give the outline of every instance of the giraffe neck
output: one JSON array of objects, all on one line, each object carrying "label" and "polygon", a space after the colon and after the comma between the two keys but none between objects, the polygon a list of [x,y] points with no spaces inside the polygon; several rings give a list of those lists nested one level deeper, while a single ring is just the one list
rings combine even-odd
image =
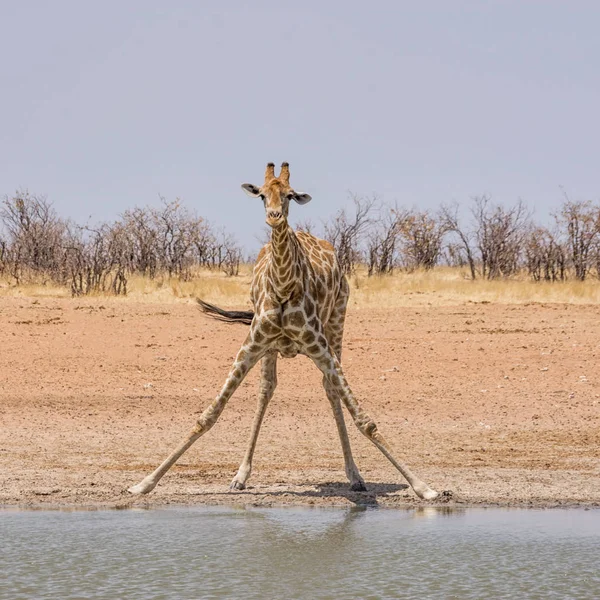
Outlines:
[{"label": "giraffe neck", "polygon": [[300,281],[299,265],[297,264],[299,252],[299,248],[297,239],[293,231],[287,224],[273,228],[271,234],[271,252],[270,277],[276,298],[283,302],[289,299]]}]

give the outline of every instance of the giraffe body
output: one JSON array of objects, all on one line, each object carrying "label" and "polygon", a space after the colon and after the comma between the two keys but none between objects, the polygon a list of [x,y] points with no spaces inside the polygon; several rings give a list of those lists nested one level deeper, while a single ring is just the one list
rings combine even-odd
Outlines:
[{"label": "giraffe body", "polygon": [[[339,268],[333,247],[329,243],[302,232],[296,233],[291,229],[278,233],[283,238],[288,238],[287,243],[293,245],[296,258],[299,284],[284,285],[281,297],[273,282],[273,277],[270,272],[273,261],[277,260],[277,252],[270,243],[259,256],[254,272],[251,294],[256,316],[267,319],[266,327],[271,334],[269,323],[273,326],[272,334],[274,338],[273,342],[282,357],[288,358],[307,353],[305,348],[317,344],[322,346],[326,341],[319,338],[329,323],[337,303],[346,303],[348,296],[348,285]],[[337,324],[343,330],[343,322]]]},{"label": "giraffe body", "polygon": [[[344,457],[346,474],[352,490],[365,490],[365,484],[353,460],[342,409],[343,402],[357,426],[405,477],[420,498],[434,499],[438,494],[412,473],[407,466],[395,459],[387,442],[379,432],[375,423],[364,411],[353,395],[341,367],[341,355],[344,321],[349,292],[348,284],[341,271],[332,245],[305,232],[294,232],[287,222],[290,200],[302,204],[310,201],[310,196],[296,192],[289,186],[289,166],[283,163],[279,179],[275,177],[273,163],[268,164],[263,187],[246,184],[242,186],[248,195],[263,199],[268,222],[272,229],[271,240],[259,253],[253,274],[251,296],[254,309],[249,332],[238,353],[221,392],[202,414],[188,436],[154,472],[128,491],[135,493],[146,493],[152,490],[164,474],[188,448],[216,422],[230,397],[252,367],[262,358],[260,390],[248,448],[232,484],[233,489],[244,489],[251,472],[253,455],[262,421],[277,384],[277,357],[292,358],[299,353],[310,357],[323,374],[323,382],[335,419]],[[249,314],[229,312],[201,303],[212,312],[232,320],[246,320],[234,315]]]}]

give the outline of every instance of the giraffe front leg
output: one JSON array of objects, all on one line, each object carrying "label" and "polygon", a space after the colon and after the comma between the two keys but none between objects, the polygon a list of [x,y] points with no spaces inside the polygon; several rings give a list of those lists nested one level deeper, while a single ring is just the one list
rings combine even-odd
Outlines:
[{"label": "giraffe front leg", "polygon": [[245,489],[246,483],[251,474],[253,457],[260,429],[268,404],[272,397],[277,385],[277,352],[268,352],[262,360],[261,367],[261,378],[257,409],[254,418],[249,443],[245,455],[237,473],[231,484],[231,489],[241,490]]},{"label": "giraffe front leg", "polygon": [[196,424],[189,434],[158,468],[139,483],[129,488],[129,492],[135,494],[145,494],[151,491],[170,468],[193,443],[213,426],[221,414],[229,399],[251,369],[261,357],[265,349],[259,345],[253,342],[250,334],[239,351],[233,364],[226,381],[220,393],[198,419]]},{"label": "giraffe front leg", "polygon": [[362,408],[352,393],[339,362],[327,346],[321,354],[315,354],[311,356],[313,360],[339,394],[351,415],[357,427],[388,459],[405,478],[419,497],[423,499],[430,500],[437,498],[439,494],[411,472],[408,466],[394,457],[388,443],[379,432],[374,421]]}]

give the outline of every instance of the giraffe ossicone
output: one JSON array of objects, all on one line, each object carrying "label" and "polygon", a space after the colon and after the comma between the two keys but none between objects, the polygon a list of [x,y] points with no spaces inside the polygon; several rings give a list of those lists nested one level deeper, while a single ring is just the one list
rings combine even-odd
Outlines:
[{"label": "giraffe ossicone", "polygon": [[397,460],[374,422],[355,398],[341,367],[342,338],[349,291],[348,283],[340,268],[332,245],[307,233],[293,231],[287,221],[291,201],[305,205],[312,197],[289,187],[289,163],[283,163],[278,178],[273,163],[268,163],[263,185],[243,184],[242,189],[251,197],[261,199],[264,205],[267,223],[271,228],[271,241],[259,253],[253,272],[251,295],[254,311],[225,311],[199,300],[200,305],[208,314],[227,321],[250,323],[250,330],[236,357],[221,391],[201,415],[185,439],[155,471],[128,490],[132,493],[148,493],[185,451],[217,421],[227,402],[249,371],[261,360],[261,376],[257,407],[245,456],[231,485],[233,489],[243,490],[252,471],[252,461],[262,421],[277,384],[277,358],[303,354],[309,357],[323,374],[323,384],[334,415],[342,447],[346,473],[352,490],[363,491],[366,487],[353,458],[343,414],[342,403],[346,408],[358,429],[380,450],[405,478],[419,497],[428,500],[436,498],[439,494],[420,479],[402,462]]}]

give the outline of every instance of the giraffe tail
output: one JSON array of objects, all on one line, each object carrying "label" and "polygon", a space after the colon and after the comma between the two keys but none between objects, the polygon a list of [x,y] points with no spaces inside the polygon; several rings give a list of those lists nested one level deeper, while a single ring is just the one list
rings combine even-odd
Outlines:
[{"label": "giraffe tail", "polygon": [[231,323],[238,323],[251,324],[254,315],[254,311],[227,311],[204,301],[198,298],[196,298],[200,308],[204,313],[220,321]]}]

